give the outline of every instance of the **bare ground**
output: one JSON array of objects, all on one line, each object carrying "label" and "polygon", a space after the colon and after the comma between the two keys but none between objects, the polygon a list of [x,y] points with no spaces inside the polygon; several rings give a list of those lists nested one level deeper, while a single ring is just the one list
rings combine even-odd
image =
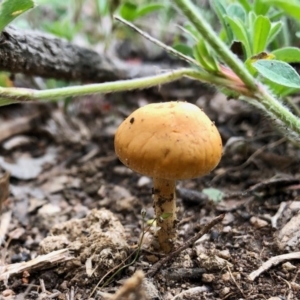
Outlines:
[{"label": "bare ground", "polygon": [[[152,184],[150,179],[132,172],[122,165],[114,154],[113,141],[115,130],[122,120],[137,107],[146,103],[165,100],[147,91],[134,93],[87,97],[71,104],[66,115],[58,105],[22,106],[18,105],[1,108],[2,137],[0,152],[0,167],[11,172],[9,197],[4,201],[0,229],[1,246],[0,283],[1,299],[230,299],[300,299],[299,256],[299,149],[270,127],[268,120],[248,106],[220,95],[198,90],[190,100],[203,108],[220,130],[224,146],[224,153],[221,163],[210,175],[190,181],[178,182],[178,238],[177,247],[188,245],[177,255],[171,255],[166,263],[158,267],[155,275],[153,267],[165,257],[153,247],[153,228],[149,228],[141,216],[142,208],[146,213],[146,221],[153,218],[151,191]],[[61,249],[69,249],[58,262],[49,263],[49,259],[35,266],[34,258]],[[224,213],[224,218],[190,247],[186,242],[198,233],[212,220]],[[292,255],[273,262],[258,274],[251,274],[271,258],[288,253]],[[223,199],[205,195],[201,192],[206,188],[214,188],[223,193]],[[27,270],[15,268],[8,277],[2,274],[9,268],[20,262],[27,262]],[[133,279],[132,291],[124,281],[140,269],[144,273]],[[146,232],[140,252],[136,255],[143,227]],[[104,288],[103,283],[118,269]],[[124,296],[120,290],[121,285],[126,290]],[[16,123],[22,118],[24,122],[21,126]]]}]

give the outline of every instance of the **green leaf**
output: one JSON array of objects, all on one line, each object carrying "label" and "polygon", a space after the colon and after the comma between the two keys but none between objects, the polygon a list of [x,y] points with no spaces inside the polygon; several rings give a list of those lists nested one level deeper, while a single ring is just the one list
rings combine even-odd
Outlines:
[{"label": "green leaf", "polygon": [[235,18],[235,17],[241,19],[244,23],[246,19],[246,13],[244,9],[241,5],[237,3],[234,3],[228,6],[227,11],[228,16]]},{"label": "green leaf", "polygon": [[[192,37],[194,41],[198,41],[196,40],[201,39],[201,35],[199,33],[192,24],[188,23],[187,24],[186,23],[182,29],[183,31],[188,33],[190,37]],[[180,26],[179,27],[180,29]]]},{"label": "green leaf", "polygon": [[291,0],[262,0],[265,4],[269,5],[276,6],[284,11],[289,15],[295,18],[299,21],[300,21],[300,3],[299,1]]},{"label": "green leaf", "polygon": [[214,0],[213,2],[212,0],[212,5],[221,23],[223,29],[225,30],[226,34],[227,42],[230,43],[233,41],[233,35],[232,31],[225,20],[225,18],[224,18],[227,14],[225,7],[224,7],[222,2],[219,0]]},{"label": "green leaf", "polygon": [[174,49],[183,54],[187,56],[193,57],[193,51],[191,47],[186,44],[175,44],[173,47]]},{"label": "green leaf", "polygon": [[133,21],[138,18],[142,17],[148,14],[163,8],[165,8],[164,4],[157,3],[153,3],[140,6],[137,5],[130,2],[125,2],[120,6],[119,11],[120,16],[129,21]]},{"label": "green leaf", "polygon": [[151,3],[153,4],[149,4],[139,7],[136,13],[136,18],[142,17],[153,12],[158,10],[161,9],[165,8],[165,5],[163,4],[155,3]]},{"label": "green leaf", "polygon": [[272,54],[274,54],[277,60],[283,61],[289,63],[299,63],[300,61],[300,49],[295,47],[283,47],[285,48],[278,49],[272,52]]},{"label": "green leaf", "polygon": [[255,55],[265,50],[267,45],[269,35],[271,28],[271,23],[269,19],[266,17],[261,15],[256,18],[256,19],[254,23],[253,32],[253,54]]},{"label": "green leaf", "polygon": [[271,29],[269,33],[268,42],[268,44],[271,43],[281,30],[283,26],[283,23],[281,21],[277,21],[279,22],[271,23]]},{"label": "green leaf", "polygon": [[194,56],[204,69],[210,71],[215,71],[219,70],[218,64],[214,57],[212,55],[211,51],[209,51],[209,50],[204,40],[205,39],[200,39],[197,44],[193,47],[193,52]]},{"label": "green leaf", "polygon": [[136,14],[138,9],[137,5],[134,4],[129,2],[126,2],[122,4],[119,9],[119,13],[121,17],[128,21],[132,21],[136,18]]},{"label": "green leaf", "polygon": [[254,3],[254,8],[253,8],[255,13],[258,15],[266,15],[270,8],[270,5],[265,4],[264,1],[265,0],[256,0]]},{"label": "green leaf", "polygon": [[265,84],[271,89],[272,93],[273,93],[277,96],[281,98],[282,98],[295,93],[299,90],[295,88],[293,88],[287,87],[270,81],[266,79],[265,80]]},{"label": "green leaf", "polygon": [[254,27],[255,20],[257,19],[257,15],[252,11],[248,14],[248,28],[251,29]]},{"label": "green leaf", "polygon": [[238,1],[243,7],[248,14],[252,9],[251,5],[249,4],[249,0],[238,0]]},{"label": "green leaf", "polygon": [[255,62],[254,61],[253,65],[261,75],[271,81],[276,83],[287,87],[296,88],[300,89],[300,77],[296,71],[288,64],[284,62],[276,60],[259,60]]},{"label": "green leaf", "polygon": [[33,0],[4,0],[0,5],[0,31],[1,31],[11,22],[17,17],[35,6],[35,4]]},{"label": "green leaf", "polygon": [[160,219],[164,220],[170,218],[168,217],[172,216],[172,213],[164,213],[160,215]]},{"label": "green leaf", "polygon": [[250,45],[248,34],[244,24],[242,23],[240,19],[234,19],[228,16],[225,17],[225,18],[228,22],[230,25],[235,36],[238,41],[242,42],[246,52],[246,56],[249,57],[252,55]]},{"label": "green leaf", "polygon": [[221,191],[217,189],[213,188],[205,188],[207,189],[203,189],[202,192],[208,196],[210,200],[212,200],[214,202],[219,202],[223,199],[224,195],[225,194]]}]

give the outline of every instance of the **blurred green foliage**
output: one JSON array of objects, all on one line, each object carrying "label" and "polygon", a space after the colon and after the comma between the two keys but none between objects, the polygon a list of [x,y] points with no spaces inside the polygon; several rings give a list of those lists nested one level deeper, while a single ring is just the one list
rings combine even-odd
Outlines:
[{"label": "blurred green foliage", "polygon": [[[277,74],[264,71],[271,65],[260,60],[277,60],[281,63],[274,62],[276,71],[280,69],[286,74],[290,75],[297,82],[296,73],[289,67],[288,63],[300,63],[300,50],[292,46],[298,44],[298,37],[300,33],[300,0],[285,0],[212,0],[208,2],[199,0],[196,2],[203,15],[213,24],[219,24],[220,27],[214,26],[222,39],[244,62],[249,71],[256,76],[262,76],[262,80],[269,85],[276,94],[283,96],[288,95],[294,91],[293,87],[283,84],[284,80],[279,78]],[[36,0],[37,7],[16,20],[16,26],[38,29],[72,41],[79,38],[86,43],[102,43],[107,47],[113,38],[120,37],[125,38],[133,33],[123,26],[119,26],[113,19],[113,15],[116,14],[129,21],[136,21],[152,14],[161,22],[170,23],[178,26],[182,23],[180,17],[175,16],[171,0],[154,1],[148,0],[69,0],[65,1],[57,0]],[[178,51],[197,60],[204,69],[210,72],[219,72],[219,61],[205,39],[197,31],[190,22],[182,25],[182,33],[174,37],[174,48]],[[32,0],[11,0],[4,3],[19,3],[20,8]],[[51,80],[46,83],[47,87],[53,87],[55,81]],[[2,17],[4,24],[11,21]],[[61,86],[62,82],[57,82],[57,87]],[[157,17],[158,13],[161,18]]]}]

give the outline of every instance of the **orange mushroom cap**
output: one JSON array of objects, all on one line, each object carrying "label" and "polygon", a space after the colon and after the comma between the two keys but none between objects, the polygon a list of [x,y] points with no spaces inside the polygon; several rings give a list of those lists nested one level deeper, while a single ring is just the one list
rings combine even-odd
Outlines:
[{"label": "orange mushroom cap", "polygon": [[114,141],[116,154],[124,165],[139,173],[152,177],[174,180],[187,179],[193,178],[207,174],[216,167],[220,160],[222,155],[222,143],[220,135],[215,125],[201,109],[195,105],[185,102],[175,102],[158,103],[150,104],[140,108],[135,111],[125,119],[116,132]]}]

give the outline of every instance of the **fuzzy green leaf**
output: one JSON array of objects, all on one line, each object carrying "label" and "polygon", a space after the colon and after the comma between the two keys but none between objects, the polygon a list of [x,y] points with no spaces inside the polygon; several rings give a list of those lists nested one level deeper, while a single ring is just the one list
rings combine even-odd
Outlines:
[{"label": "fuzzy green leaf", "polygon": [[254,61],[253,65],[261,75],[271,81],[283,86],[300,89],[300,77],[296,71],[288,64],[284,62],[276,60],[259,60],[255,62]]},{"label": "fuzzy green leaf", "polygon": [[285,48],[278,49],[272,52],[272,54],[274,54],[277,60],[283,61],[289,63],[299,63],[300,61],[300,49],[295,47],[283,47]]},{"label": "fuzzy green leaf", "polygon": [[269,35],[271,28],[271,23],[267,16],[266,17],[261,15],[256,18],[256,19],[254,23],[253,32],[253,54],[255,55],[265,50],[267,45]]},{"label": "fuzzy green leaf", "polygon": [[35,4],[33,0],[4,0],[0,5],[0,31],[1,31],[11,22],[17,17],[35,6]]},{"label": "fuzzy green leaf", "polygon": [[223,199],[224,195],[225,194],[221,191],[217,189],[213,188],[205,188],[207,189],[203,189],[202,192],[208,196],[210,200],[213,200],[211,201],[218,203],[216,202],[220,202]]},{"label": "fuzzy green leaf", "polygon": [[270,80],[265,79],[265,84],[271,89],[272,93],[273,93],[279,97],[282,98],[290,95],[296,93],[298,89],[284,86],[276,83],[274,82],[268,81]]},{"label": "fuzzy green leaf", "polygon": [[235,18],[235,17],[240,19],[244,22],[245,22],[246,16],[246,12],[243,7],[239,4],[238,3],[234,3],[230,5],[229,6],[227,9],[227,14],[231,17]]},{"label": "fuzzy green leaf", "polygon": [[228,16],[225,17],[225,18],[228,22],[237,40],[241,42],[245,48],[246,53],[247,57],[250,57],[252,53],[251,52],[251,51],[248,34],[244,24],[242,23],[240,19],[234,19]]}]

